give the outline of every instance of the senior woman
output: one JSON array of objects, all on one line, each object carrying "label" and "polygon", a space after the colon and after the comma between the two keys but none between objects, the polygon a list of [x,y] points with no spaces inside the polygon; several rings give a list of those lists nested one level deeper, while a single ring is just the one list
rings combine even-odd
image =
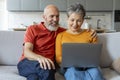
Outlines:
[{"label": "senior woman", "polygon": [[[69,43],[67,42],[72,43],[97,43],[97,37],[91,37],[90,34],[91,32],[86,31],[88,30],[82,29],[81,28],[82,23],[83,25],[84,18],[86,13],[84,7],[79,3],[75,3],[77,4],[72,5],[69,7],[67,12],[68,20],[67,19],[68,29],[66,31],[59,33],[56,39],[56,60],[59,65],[61,64],[62,56],[62,44],[65,43]],[[64,75],[66,79],[67,80],[104,80],[104,79],[101,72],[99,67],[89,68],[86,67],[86,69],[84,69],[81,67],[70,67],[66,69]],[[69,57],[69,52],[68,55]]]}]

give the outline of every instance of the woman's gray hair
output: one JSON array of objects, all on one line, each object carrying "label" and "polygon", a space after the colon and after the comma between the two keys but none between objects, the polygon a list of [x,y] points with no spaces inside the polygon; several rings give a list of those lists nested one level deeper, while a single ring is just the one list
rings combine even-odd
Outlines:
[{"label": "woman's gray hair", "polygon": [[75,3],[75,4],[70,6],[67,10],[67,14],[68,18],[72,13],[77,13],[83,16],[83,19],[85,17],[86,13],[86,12],[83,6],[79,3]]}]

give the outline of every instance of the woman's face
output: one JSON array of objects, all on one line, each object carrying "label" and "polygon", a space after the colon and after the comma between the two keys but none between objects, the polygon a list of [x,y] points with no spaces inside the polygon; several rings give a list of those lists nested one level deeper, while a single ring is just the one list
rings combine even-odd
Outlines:
[{"label": "woman's face", "polygon": [[73,32],[77,32],[80,31],[81,25],[82,25],[84,20],[83,16],[77,13],[71,13],[68,18],[68,29]]}]

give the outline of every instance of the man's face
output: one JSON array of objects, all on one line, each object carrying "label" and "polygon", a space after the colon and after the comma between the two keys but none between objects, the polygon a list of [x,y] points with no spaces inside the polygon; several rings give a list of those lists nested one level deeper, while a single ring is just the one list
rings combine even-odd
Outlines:
[{"label": "man's face", "polygon": [[43,17],[45,21],[47,29],[48,27],[53,29],[56,28],[54,29],[58,28],[59,20],[59,11],[53,8],[50,8],[45,11],[47,12],[45,12]]}]

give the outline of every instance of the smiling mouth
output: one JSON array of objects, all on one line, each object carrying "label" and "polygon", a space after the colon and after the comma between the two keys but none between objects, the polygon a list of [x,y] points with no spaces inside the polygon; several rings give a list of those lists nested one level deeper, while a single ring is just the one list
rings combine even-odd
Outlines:
[{"label": "smiling mouth", "polygon": [[51,23],[53,24],[49,24],[55,27],[59,25],[58,23]]},{"label": "smiling mouth", "polygon": [[75,28],[73,25],[73,29],[77,29],[79,27],[76,26]]}]

